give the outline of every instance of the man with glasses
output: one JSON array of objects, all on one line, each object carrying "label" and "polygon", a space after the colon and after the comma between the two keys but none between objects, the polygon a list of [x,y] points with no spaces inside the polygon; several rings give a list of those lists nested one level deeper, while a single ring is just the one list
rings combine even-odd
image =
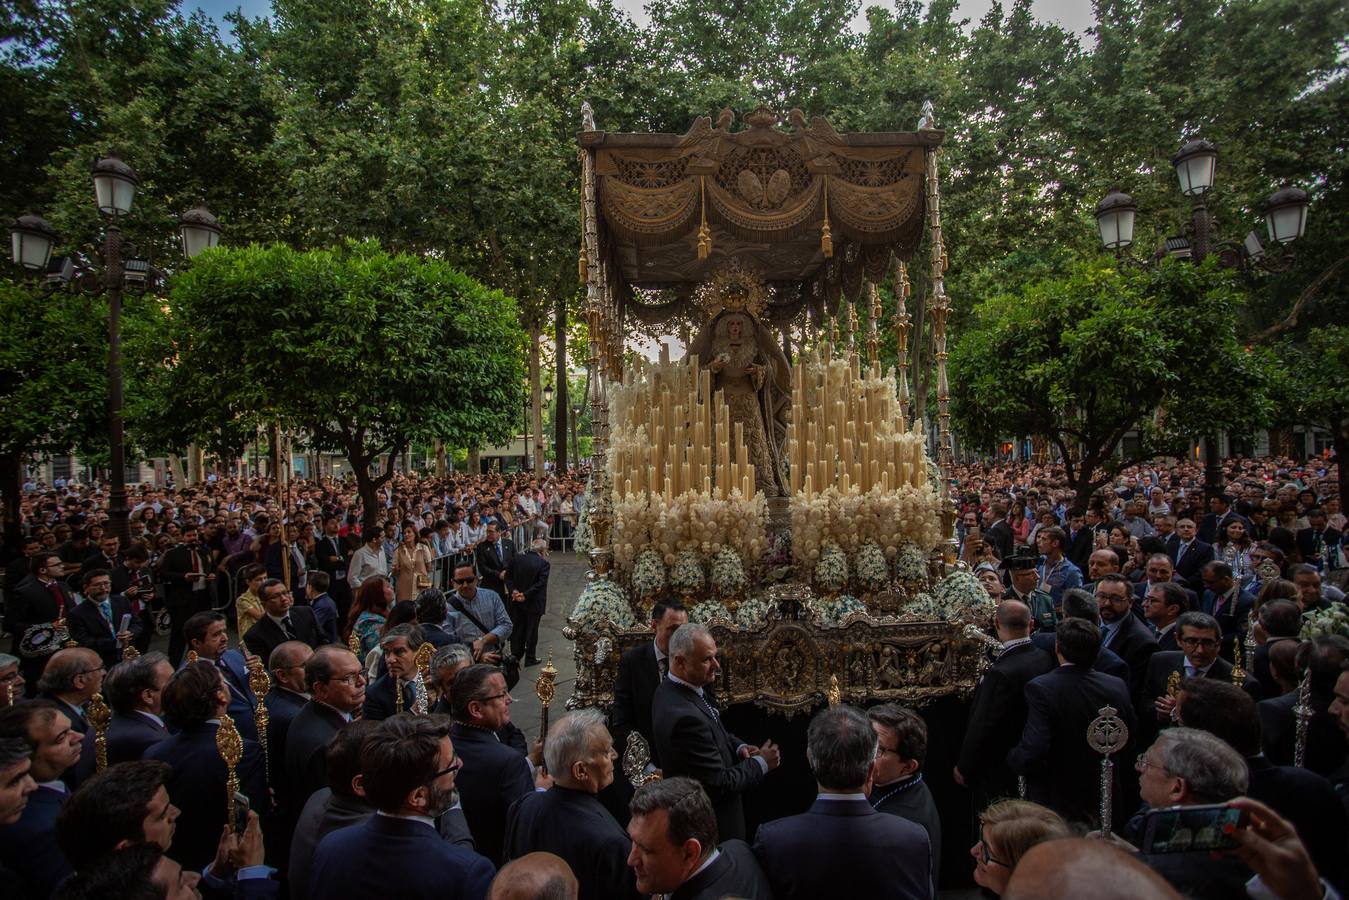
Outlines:
[{"label": "man with glasses", "polygon": [[[1150,741],[1159,731],[1174,724],[1173,715],[1176,705],[1176,692],[1170,689],[1173,673],[1178,673],[1181,678],[1212,678],[1231,682],[1232,664],[1219,657],[1221,631],[1218,622],[1211,616],[1201,612],[1186,612],[1177,620],[1176,631],[1179,650],[1158,652],[1151,656],[1136,710],[1143,742]],[[1247,683],[1251,691],[1255,689],[1253,680],[1248,677]]]},{"label": "man with glasses", "polygon": [[393,893],[408,900],[449,900],[485,897],[494,874],[494,865],[470,849],[443,841],[433,820],[453,806],[456,789],[456,776],[467,763],[458,757],[447,723],[434,717],[399,716],[383,721],[361,746],[361,786],[366,799],[378,812],[362,823],[334,831],[321,840],[314,858],[308,894],[312,897],[378,897]]},{"label": "man with glasses", "polygon": [[106,744],[109,765],[141,759],[146,750],[169,736],[162,717],[162,693],[174,671],[162,653],[153,652],[117,664],[106,675],[103,692],[113,713],[106,734]]},{"label": "man with glasses", "polygon": [[[97,568],[85,571],[83,585],[84,601],[68,612],[67,621],[70,638],[81,646],[92,650],[100,656],[105,666],[111,667],[121,660],[124,649],[140,636],[142,625],[138,617],[134,615],[129,600],[123,595],[113,595],[111,573],[108,569]],[[126,629],[121,626],[123,622],[127,623]]]},{"label": "man with glasses", "polygon": [[937,808],[922,772],[928,745],[927,725],[918,713],[898,704],[890,703],[868,709],[867,716],[877,737],[877,746],[873,784],[868,800],[876,811],[900,817],[923,827],[929,838],[933,862],[933,881],[935,890],[941,857],[941,826]]},{"label": "man with glasses", "polygon": [[366,679],[359,660],[345,647],[326,645],[317,649],[304,666],[304,682],[311,698],[296,715],[287,732],[283,784],[284,802],[291,808],[302,808],[309,796],[328,784],[325,755],[330,739],[364,704]]},{"label": "man with glasses", "polygon": [[453,574],[454,593],[447,599],[450,606],[444,628],[456,641],[469,645],[476,661],[494,664],[499,663],[501,658],[500,650],[511,636],[513,627],[501,597],[496,591],[478,585],[478,579],[471,563],[465,561],[455,567]]},{"label": "man with glasses", "polygon": [[1106,573],[1096,584],[1095,592],[1101,623],[1101,646],[1115,652],[1129,666],[1131,694],[1141,687],[1149,658],[1157,651],[1157,639],[1142,620],[1133,614],[1133,602],[1132,583],[1120,573]]},{"label": "man with glasses", "polygon": [[[72,728],[82,734],[88,733],[90,727],[86,715],[86,705],[93,696],[101,692],[106,668],[97,654],[85,648],[68,648],[57,652],[51,658],[37,686],[38,697],[53,701],[70,720]],[[72,790],[83,780],[93,773],[95,764],[94,743],[90,734],[83,757],[63,774],[62,778]]]}]

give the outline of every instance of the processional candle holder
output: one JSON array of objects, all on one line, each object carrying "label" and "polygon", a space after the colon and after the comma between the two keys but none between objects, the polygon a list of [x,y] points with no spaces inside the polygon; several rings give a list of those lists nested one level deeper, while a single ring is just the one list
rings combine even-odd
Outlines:
[{"label": "processional candle holder", "polygon": [[254,713],[255,724],[259,739],[259,744],[263,754],[266,778],[270,785],[270,777],[268,753],[268,737],[269,713],[267,709],[265,699],[270,689],[270,679],[266,672],[261,659],[257,657],[250,657],[248,663],[248,677],[249,687],[257,699],[257,706]]},{"label": "processional candle holder", "polygon": [[239,790],[239,780],[237,772],[237,766],[243,755],[243,741],[231,717],[226,715],[221,717],[216,736],[217,751],[227,767],[226,797],[227,823],[232,829],[235,824],[236,814],[235,795]]},{"label": "processional candle holder", "polygon": [[1102,755],[1100,793],[1101,833],[1106,839],[1111,835],[1113,808],[1113,762],[1110,756],[1124,747],[1129,737],[1128,729],[1115,708],[1108,705],[1098,710],[1098,717],[1091,722],[1087,731],[1087,741],[1092,750]]},{"label": "processional candle holder", "polygon": [[413,712],[418,715],[428,715],[430,702],[427,688],[431,683],[430,665],[436,649],[434,645],[429,642],[424,642],[417,650],[414,655],[414,666],[416,674],[414,680],[414,697]]},{"label": "processional candle holder", "polygon": [[1309,725],[1314,713],[1311,701],[1311,668],[1309,665],[1299,684],[1297,703],[1294,712],[1296,719],[1295,745],[1294,752],[1294,765],[1302,768],[1305,764],[1305,758]]},{"label": "processional candle holder", "polygon": [[86,717],[94,729],[95,735],[96,761],[96,771],[100,772],[106,769],[108,764],[106,731],[110,723],[111,713],[101,693],[95,693],[86,704]]},{"label": "processional candle holder", "polygon": [[557,670],[553,662],[552,652],[550,651],[548,660],[541,670],[535,685],[536,695],[541,703],[540,720],[540,743],[545,742],[549,726],[549,713],[551,704],[555,697],[556,690],[555,685]]},{"label": "processional candle holder", "polygon": [[127,646],[123,648],[122,655],[123,661],[129,661],[139,657],[141,655],[138,649],[129,643]]},{"label": "processional candle holder", "polygon": [[639,788],[648,783],[662,779],[659,771],[647,771],[651,763],[651,756],[649,744],[640,732],[634,730],[629,734],[622,761],[623,771],[634,788]]}]

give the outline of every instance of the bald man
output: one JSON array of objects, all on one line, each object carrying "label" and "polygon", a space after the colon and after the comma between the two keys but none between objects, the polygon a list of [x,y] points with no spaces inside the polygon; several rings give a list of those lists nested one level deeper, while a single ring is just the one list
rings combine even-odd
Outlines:
[{"label": "bald man", "polygon": [[[106,669],[100,656],[92,650],[85,648],[65,648],[49,657],[37,686],[39,697],[52,700],[70,720],[72,730],[84,734],[89,731],[90,726],[86,717],[86,704],[96,694],[101,692]],[[73,790],[94,772],[96,761],[96,746],[91,734],[90,740],[83,741],[81,759],[61,776],[61,780]]]},{"label": "bald man", "polygon": [[488,900],[533,900],[544,897],[554,900],[575,900],[578,896],[578,881],[565,861],[553,854],[544,852],[532,852],[505,865],[495,877],[489,889]]},{"label": "bald man", "polygon": [[1130,854],[1096,839],[1068,838],[1037,844],[1019,860],[1002,895],[1003,900],[1040,900],[1051,897],[1090,897],[1094,900],[1181,900],[1181,896],[1160,876]]}]

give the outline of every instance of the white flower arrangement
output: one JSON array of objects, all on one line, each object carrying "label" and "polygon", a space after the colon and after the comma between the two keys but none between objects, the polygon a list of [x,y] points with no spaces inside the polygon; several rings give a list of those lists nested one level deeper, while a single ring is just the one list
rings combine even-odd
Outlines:
[{"label": "white flower arrangement", "polygon": [[918,545],[910,541],[905,541],[899,545],[895,558],[896,579],[903,584],[926,583],[928,576],[928,554]]},{"label": "white flower arrangement", "polygon": [[866,589],[874,591],[883,589],[889,581],[889,568],[884,554],[880,547],[873,541],[866,541],[858,552],[855,559],[854,566],[859,583]]},{"label": "white flower arrangement", "polygon": [[1349,636],[1349,611],[1339,604],[1335,604],[1329,609],[1313,611],[1304,615],[1300,636],[1301,640],[1309,640],[1318,637],[1336,635]]},{"label": "white flower arrangement", "polygon": [[938,602],[930,593],[920,592],[906,603],[901,612],[902,616],[914,616],[926,621],[937,620],[945,621],[947,617],[945,611]]},{"label": "white flower arrangement", "polygon": [[574,538],[574,551],[583,556],[587,555],[593,548],[593,535],[590,524],[590,504],[586,503],[579,516]]},{"label": "white flower arrangement", "polygon": [[798,493],[789,500],[794,558],[805,567],[814,566],[827,542],[837,544],[846,552],[856,553],[864,541],[873,541],[882,547],[887,558],[895,556],[903,543],[908,542],[921,547],[935,547],[941,539],[940,500],[929,483],[919,488],[904,485],[886,492],[877,487],[863,493],[851,488],[846,495],[833,485],[809,498],[803,493]]},{"label": "white flower arrangement", "polygon": [[620,628],[634,627],[637,623],[629,605],[624,591],[617,583],[607,580],[594,580],[589,583],[580,596],[570,616],[577,624],[594,628],[604,623],[611,623]]},{"label": "white flower arrangement", "polygon": [[689,621],[700,624],[710,623],[714,619],[722,619],[733,622],[732,616],[724,605],[718,601],[712,600],[704,600],[692,605],[688,611]]},{"label": "white flower arrangement", "polygon": [[698,591],[704,587],[705,578],[701,560],[697,552],[690,550],[683,550],[674,558],[673,567],[670,572],[669,579],[670,586],[675,590],[682,593]]},{"label": "white flower arrangement", "polygon": [[843,594],[832,600],[828,600],[821,598],[812,598],[809,602],[809,606],[813,610],[817,622],[823,627],[839,627],[843,625],[847,617],[855,612],[866,612],[866,607],[861,601],[851,595]]},{"label": "white flower arrangement", "polygon": [[821,589],[828,592],[840,592],[846,589],[849,575],[846,555],[838,545],[833,543],[826,543],[822,547],[814,568],[814,581]]},{"label": "white flower arrangement", "polygon": [[664,589],[666,585],[666,574],[664,565],[659,554],[649,549],[642,552],[637,558],[631,578],[633,588],[639,597],[646,598],[653,596]]},{"label": "white flower arrangement", "polygon": [[744,589],[748,581],[740,556],[731,547],[724,547],[713,555],[711,562],[711,581],[713,587],[721,597],[738,593]]},{"label": "white flower arrangement", "polygon": [[735,614],[735,621],[738,626],[746,629],[755,628],[763,624],[767,619],[770,609],[769,603],[760,598],[756,596],[747,598],[740,603]]},{"label": "white flower arrangement", "polygon": [[992,615],[996,608],[996,604],[981,583],[967,570],[958,570],[946,576],[936,585],[935,594],[936,601],[945,611],[945,618],[963,617],[981,619]]}]

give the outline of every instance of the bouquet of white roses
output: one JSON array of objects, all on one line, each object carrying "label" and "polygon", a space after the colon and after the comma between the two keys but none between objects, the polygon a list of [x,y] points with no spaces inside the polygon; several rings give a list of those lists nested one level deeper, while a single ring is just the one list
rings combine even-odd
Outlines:
[{"label": "bouquet of white roses", "polygon": [[821,598],[812,598],[809,602],[810,608],[814,611],[817,622],[824,627],[839,627],[843,625],[846,618],[854,612],[866,612],[865,605],[852,595],[843,594],[832,600],[828,600]]},{"label": "bouquet of white roses", "polygon": [[868,590],[875,591],[883,589],[889,581],[889,574],[887,562],[884,554],[880,547],[873,541],[866,541],[858,552],[855,562],[855,569],[859,583]]},{"label": "bouquet of white roses", "polygon": [[927,592],[920,592],[906,603],[901,611],[901,615],[912,615],[924,620],[937,620],[946,621],[946,612],[935,598]]},{"label": "bouquet of white roses", "polygon": [[723,597],[737,593],[745,588],[748,580],[740,557],[731,547],[724,547],[713,556],[711,563],[711,577],[712,585],[719,595]]},{"label": "bouquet of white roses", "polygon": [[594,580],[589,583],[580,596],[570,616],[579,625],[594,627],[609,621],[619,628],[630,628],[637,624],[621,587],[614,582],[607,580]]},{"label": "bouquet of white roses", "polygon": [[722,619],[733,622],[732,616],[723,604],[714,600],[704,600],[692,605],[688,611],[689,621],[705,625],[714,619]]},{"label": "bouquet of white roses", "polygon": [[738,626],[746,629],[755,628],[763,624],[767,619],[770,608],[769,604],[757,596],[747,598],[740,603],[735,614],[735,621]]},{"label": "bouquet of white roses", "polygon": [[823,590],[829,592],[839,592],[846,589],[849,576],[846,555],[837,544],[827,543],[822,547],[814,572],[815,583]]},{"label": "bouquet of white roses", "polygon": [[664,565],[658,553],[649,549],[642,552],[637,558],[633,571],[631,580],[633,589],[637,592],[638,596],[644,598],[651,597],[664,589],[666,585],[666,574]]},{"label": "bouquet of white roses", "polygon": [[1343,605],[1335,604],[1328,609],[1312,611],[1304,615],[1300,636],[1303,641],[1319,637],[1336,635],[1349,636],[1349,612]]},{"label": "bouquet of white roses", "polygon": [[683,550],[675,557],[674,564],[669,576],[670,586],[675,590],[682,593],[689,593],[701,590],[704,586],[705,578],[700,557],[694,550]]},{"label": "bouquet of white roses", "polygon": [[928,575],[928,554],[914,542],[906,541],[900,544],[895,559],[896,580],[904,584],[926,583]]},{"label": "bouquet of white roses", "polygon": [[945,609],[945,618],[960,617],[982,619],[992,615],[996,608],[996,604],[979,581],[968,571],[958,570],[948,575],[937,584],[935,593],[937,602]]}]

